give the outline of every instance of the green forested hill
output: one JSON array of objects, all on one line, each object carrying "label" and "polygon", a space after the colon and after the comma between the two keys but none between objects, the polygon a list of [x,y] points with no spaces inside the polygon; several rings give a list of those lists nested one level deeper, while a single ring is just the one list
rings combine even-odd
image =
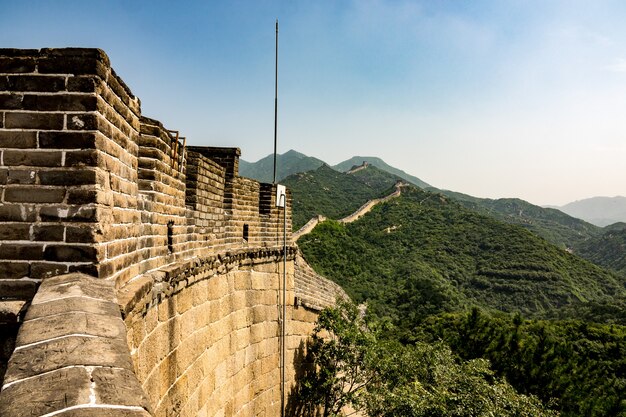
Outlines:
[{"label": "green forested hill", "polygon": [[292,175],[281,181],[292,191],[293,211],[293,227],[295,231],[316,215],[323,215],[332,219],[339,219],[348,215],[356,210],[368,200],[386,195],[392,192],[392,188],[398,178],[374,167],[351,174],[342,173],[335,170],[326,165],[322,166],[312,171]]},{"label": "green forested hill", "polygon": [[[325,163],[316,158],[305,155],[294,150],[291,150],[283,154],[277,155],[277,182],[292,174],[300,172],[304,172],[316,169]],[[244,177],[252,178],[261,182],[271,183],[273,179],[273,153],[255,162],[248,162],[244,160],[239,160],[239,174]]]},{"label": "green forested hill", "polygon": [[526,320],[518,316],[486,313],[476,309],[466,313],[445,314],[428,318],[414,334],[417,339],[430,342],[445,341],[464,359],[481,358],[489,359],[495,370],[521,392],[535,394],[547,403],[556,400],[556,406],[564,417],[593,417],[626,416],[626,327],[617,325],[607,325],[574,320],[547,321],[543,320]]},{"label": "green forested hill", "polygon": [[486,199],[474,197],[460,193],[444,190],[436,190],[458,201],[466,207],[488,215],[502,221],[522,226],[558,246],[565,248],[571,248],[590,238],[600,236],[602,229],[594,225],[568,215],[556,209],[539,207],[520,199],[509,198],[495,199]]},{"label": "green forested hill", "polygon": [[584,258],[615,272],[626,278],[626,226],[620,229],[616,226],[606,228],[608,229],[603,235],[589,239],[576,246],[575,252]]},{"label": "green forested hill", "polygon": [[367,215],[348,226],[326,221],[311,233],[301,238],[299,244],[306,258],[317,271],[335,280],[358,302],[367,302],[374,311],[400,322],[408,329],[426,315],[477,305],[509,312],[540,313],[578,303],[624,294],[623,286],[614,275],[553,245],[520,227],[504,223],[466,208],[442,195],[408,188],[401,197],[376,207]]},{"label": "green forested hill", "polygon": [[404,171],[389,165],[381,159],[377,157],[371,157],[355,156],[332,167],[335,169],[342,172],[346,172],[356,165],[361,165],[364,161],[382,170],[395,175],[421,188],[427,188],[431,187],[430,185],[418,178],[409,174]]}]

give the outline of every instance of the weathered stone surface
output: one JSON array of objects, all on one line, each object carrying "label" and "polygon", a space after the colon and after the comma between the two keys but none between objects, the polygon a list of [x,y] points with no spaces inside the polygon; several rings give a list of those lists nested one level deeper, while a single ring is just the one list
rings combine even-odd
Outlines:
[{"label": "weathered stone surface", "polygon": [[54,113],[22,112],[7,112],[5,115],[5,128],[13,129],[17,128],[22,129],[38,129],[59,130],[63,129],[65,118],[64,114]]},{"label": "weathered stone surface", "polygon": [[33,300],[33,305],[39,304],[63,298],[76,297],[85,297],[112,302],[116,302],[115,292],[112,282],[95,279],[91,276],[79,273],[75,273],[65,275],[52,277],[47,279],[42,283],[42,287]]},{"label": "weathered stone surface", "polygon": [[151,415],[148,411],[144,410],[116,409],[101,407],[88,407],[84,408],[81,408],[64,411],[55,415],[59,417],[95,417],[93,416],[102,417],[150,417]]},{"label": "weathered stone surface", "polygon": [[4,383],[8,383],[65,367],[78,365],[87,366],[97,366],[120,367],[132,370],[132,364],[128,352],[128,348],[123,341],[81,336],[71,336],[25,347],[14,352],[9,363]]},{"label": "weathered stone surface", "polygon": [[51,317],[43,317],[36,319],[28,318],[22,325],[17,340],[18,345],[22,346],[44,340],[56,338],[67,335],[74,334],[80,334],[96,336],[114,339],[115,338],[124,339],[125,335],[125,326],[118,313],[117,316],[113,316],[99,315],[77,311],[73,312],[62,313]]},{"label": "weathered stone surface", "polygon": [[[2,281],[15,285],[23,280],[35,290],[37,283],[25,277],[44,280],[27,314],[8,373],[8,382],[33,375],[30,391],[39,391],[41,375],[59,375],[63,366],[88,367],[92,400],[142,407],[148,405],[131,370],[136,369],[158,415],[276,415],[278,370],[277,276],[282,258],[275,232],[282,223],[282,211],[275,208],[275,186],[237,177],[240,151],[236,148],[183,148],[183,139],[167,130],[161,123],[141,116],[139,102],[109,66],[108,58],[99,50],[72,49],[36,51],[0,50],[0,65],[15,74],[0,76],[0,143],[3,165],[0,170],[4,201],[0,208],[0,219],[7,228],[0,233],[0,269],[16,279],[0,279],[0,297],[4,295]],[[109,409],[92,405],[54,414],[60,416],[125,416],[148,415],[144,409]],[[290,350],[308,333],[314,316],[300,314],[288,346]],[[20,413],[43,402],[32,405],[24,392],[12,398],[11,413]],[[68,384],[58,386],[49,406],[81,383],[67,377]],[[289,248],[289,299],[294,300],[294,248]],[[128,329],[122,328],[113,284],[119,289]],[[115,283],[79,274],[61,275],[77,269],[103,278],[115,277]],[[33,61],[39,74],[24,74]],[[132,343],[134,364],[130,360],[127,343]],[[320,297],[324,290],[308,294],[311,298]],[[14,389],[27,382],[18,382],[8,387]],[[70,397],[67,404],[79,404]],[[249,230],[244,243],[243,229]]]},{"label": "weathered stone surface", "polygon": [[31,304],[27,311],[25,320],[31,320],[63,313],[75,311],[100,315],[119,316],[119,307],[117,303],[109,301],[99,300],[78,296]]},{"label": "weathered stone surface", "polygon": [[0,131],[0,148],[18,148],[22,149],[35,148],[37,143],[37,132],[27,131]]},{"label": "weathered stone surface", "polygon": [[36,292],[37,288],[37,283],[33,281],[24,279],[0,279],[0,294],[2,294],[3,298],[9,299],[26,300],[32,299]]},{"label": "weathered stone surface", "polygon": [[[90,378],[86,368],[69,368],[54,371],[44,375],[36,376],[33,380],[18,382],[3,389],[0,396],[0,415],[10,417],[25,417],[40,416],[69,407],[89,403],[90,387]],[[4,381],[5,385],[11,381]]]},{"label": "weathered stone surface", "polygon": [[8,187],[5,191],[4,198],[6,202],[27,203],[61,203],[65,197],[65,189],[61,188],[43,188],[36,186],[16,186],[12,187]]},{"label": "weathered stone surface", "polygon": [[146,409],[150,409],[150,404],[137,379],[134,373],[129,369],[96,368],[92,373],[92,377],[95,387],[96,399],[97,403],[105,404],[131,406],[138,406]]}]

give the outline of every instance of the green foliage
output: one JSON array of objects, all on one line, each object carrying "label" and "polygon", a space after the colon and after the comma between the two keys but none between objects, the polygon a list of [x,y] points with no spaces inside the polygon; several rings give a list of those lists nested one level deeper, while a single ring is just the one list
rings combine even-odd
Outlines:
[{"label": "green foliage", "polygon": [[425,321],[414,335],[421,340],[443,340],[465,359],[488,358],[499,375],[505,376],[519,391],[536,395],[546,402],[557,397],[562,416],[626,416],[626,327],[615,325],[602,325],[575,320],[563,321],[525,320],[518,315],[490,314],[475,308],[469,312],[434,316]]},{"label": "green foliage", "polygon": [[354,166],[360,165],[364,162],[368,162],[372,166],[401,178],[418,187],[426,189],[430,187],[430,185],[418,178],[407,173],[402,170],[393,167],[384,162],[383,160],[377,157],[369,157],[355,156],[334,166],[332,168],[341,172],[345,172],[349,170]]},{"label": "green foliage", "polygon": [[301,400],[289,403],[308,404],[290,408],[290,416],[311,416],[318,410],[322,416],[339,416],[346,406],[364,412],[371,417],[413,417],[526,416],[530,417],[557,416],[556,412],[548,410],[533,396],[520,395],[503,379],[496,377],[489,367],[488,361],[480,359],[465,361],[458,360],[444,343],[418,343],[406,346],[395,341],[380,339],[380,332],[370,330],[380,328],[376,322],[367,323],[360,315],[355,305],[340,301],[337,307],[328,309],[321,313],[313,338],[308,350],[308,363],[312,365],[309,372],[299,380],[296,394]]},{"label": "green foliage", "polygon": [[525,228],[559,247],[571,248],[590,238],[600,235],[601,229],[594,225],[579,219],[570,216],[556,209],[539,207],[522,200],[513,198],[491,199],[482,199],[459,193],[448,191],[439,191],[456,200],[465,207],[507,223],[515,224]]},{"label": "green foliage", "polygon": [[584,258],[615,272],[626,279],[626,226],[619,228],[618,225],[613,225],[601,236],[589,239],[580,244],[575,248],[575,252]]},{"label": "green foliage", "polygon": [[292,191],[293,213],[293,227],[295,231],[308,222],[311,218],[320,214],[332,219],[340,219],[352,213],[369,200],[392,193],[391,185],[378,181],[373,185],[369,185],[358,176],[348,175],[334,170],[325,164],[314,171],[295,174],[287,178],[282,182]]},{"label": "green foliage", "polygon": [[321,409],[321,413],[324,417],[339,416],[346,406],[362,408],[367,385],[377,377],[374,367],[377,338],[370,330],[360,314],[356,305],[340,300],[335,308],[326,309],[320,314],[311,340],[308,347],[306,362],[311,365],[309,371],[299,380],[296,395],[299,397],[290,411],[290,415],[311,415],[313,410]]},{"label": "green foliage", "polygon": [[431,314],[462,309],[471,305],[527,314],[542,314],[561,307],[591,301],[600,301],[625,292],[617,277],[553,245],[518,226],[506,224],[467,209],[441,195],[414,189],[405,189],[402,196],[376,207],[367,215],[348,225],[325,222],[299,240],[299,245],[309,263],[320,273],[338,282],[356,302],[368,302],[371,310],[382,317],[390,317],[405,331],[409,331],[423,318]]}]

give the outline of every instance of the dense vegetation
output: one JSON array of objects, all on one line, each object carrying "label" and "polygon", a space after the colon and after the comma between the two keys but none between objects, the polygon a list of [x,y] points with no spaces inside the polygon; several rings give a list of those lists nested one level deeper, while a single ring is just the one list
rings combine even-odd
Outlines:
[{"label": "dense vegetation", "polygon": [[575,249],[576,253],[585,258],[590,260],[595,263],[615,272],[626,278],[626,225],[622,224],[620,229],[620,224],[608,227],[606,232],[602,235],[580,243]]},{"label": "dense vegetation", "polygon": [[[339,219],[352,213],[368,200],[386,195],[392,192],[391,188],[396,180],[384,181],[378,180],[368,183],[359,175],[350,175],[336,171],[324,164],[316,170],[292,175],[286,178],[283,182],[292,192],[293,212],[293,229],[297,230],[313,217],[319,215],[323,215],[330,218]],[[374,171],[373,167],[368,171]]]},{"label": "dense vegetation", "polygon": [[[517,395],[500,377],[506,378],[520,393],[535,395],[560,410],[564,416],[626,416],[626,346],[626,226],[620,223],[602,229],[552,209],[541,208],[517,199],[486,200],[447,191],[428,192],[411,187],[403,189],[403,196],[374,208],[368,215],[347,226],[330,220],[319,225],[312,233],[301,238],[299,245],[314,269],[340,283],[355,301],[367,303],[369,312],[383,320],[386,331],[376,333],[374,345],[383,350],[366,350],[376,360],[366,363],[378,382],[355,402],[372,416],[453,415],[450,398],[442,400],[445,387],[452,387],[453,399],[467,398],[466,406],[493,407],[477,400],[502,381],[497,391]],[[347,175],[335,173],[327,167],[294,178],[294,196],[301,195],[309,210],[303,221],[319,213],[338,220],[371,198],[388,194],[398,177],[370,166]],[[509,403],[505,409],[490,415],[538,415],[548,411],[514,412]],[[442,381],[422,379],[434,369],[441,370]],[[590,260],[606,269],[581,259],[578,255]],[[467,415],[483,415],[479,409]],[[332,198],[325,200],[323,194],[330,193]],[[334,370],[342,375],[346,369]]]},{"label": "dense vegetation", "polygon": [[591,417],[626,416],[626,326],[604,325],[575,320],[559,321],[525,320],[519,315],[490,314],[474,309],[468,313],[433,316],[423,323],[413,336],[418,340],[435,342],[443,340],[465,359],[488,358],[499,375],[506,377],[520,392],[534,394],[546,402],[556,399],[563,416],[586,416]]},{"label": "dense vegetation", "polygon": [[319,272],[335,280],[358,302],[367,301],[371,309],[378,314],[405,321],[407,329],[427,315],[478,305],[503,311],[537,314],[572,304],[601,300],[625,293],[623,286],[614,275],[555,246],[520,227],[503,223],[465,208],[442,195],[415,189],[406,189],[401,197],[376,207],[366,216],[356,222],[346,225],[330,222],[321,223],[312,233],[301,238],[298,244],[308,261]]},{"label": "dense vegetation", "polygon": [[326,417],[337,416],[347,407],[364,413],[370,417],[472,417],[507,416],[528,417],[557,416],[556,412],[546,409],[535,397],[518,394],[504,379],[495,376],[485,359],[459,360],[445,344],[439,342],[404,344],[385,338],[379,324],[363,318],[355,305],[341,302],[337,307],[325,310],[321,314],[305,359],[311,365],[300,376],[288,404],[288,415],[309,417],[317,414]]},{"label": "dense vegetation", "polygon": [[367,162],[371,165],[381,170],[401,178],[421,188],[427,188],[431,187],[430,185],[418,178],[409,174],[404,171],[389,165],[381,159],[377,157],[369,157],[355,156],[332,167],[336,170],[343,172],[350,170],[354,166],[362,165],[363,162]]},{"label": "dense vegetation", "polygon": [[496,199],[482,199],[456,192],[436,190],[458,201],[466,207],[505,222],[521,226],[544,238],[557,246],[565,248],[572,248],[590,238],[600,236],[602,229],[584,221],[570,216],[556,209],[539,207],[519,199],[508,198]]}]

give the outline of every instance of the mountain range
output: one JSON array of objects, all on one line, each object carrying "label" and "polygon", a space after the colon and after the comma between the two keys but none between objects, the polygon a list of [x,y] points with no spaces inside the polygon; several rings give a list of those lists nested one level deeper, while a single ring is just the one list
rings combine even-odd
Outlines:
[{"label": "mountain range", "polygon": [[[339,283],[355,302],[367,304],[367,311],[382,320],[381,332],[404,343],[423,342],[449,344],[455,353],[466,359],[486,358],[490,360],[497,377],[505,377],[521,392],[535,395],[558,409],[563,417],[622,415],[626,410],[626,395],[622,392],[626,371],[626,221],[602,228],[552,208],[542,208],[519,199],[484,199],[431,187],[406,184],[408,180],[378,167],[359,156],[338,165],[342,172],[323,163],[313,170],[295,173],[281,180],[292,192],[294,227],[320,214],[328,218],[298,240],[299,249],[315,270]],[[372,207],[367,201],[390,195],[396,188],[401,194],[377,203],[366,213],[352,222],[336,221],[362,207]],[[407,185],[397,188],[398,180]]]},{"label": "mountain range", "polygon": [[[277,181],[281,181],[288,176],[292,174],[313,170],[323,165],[329,165],[324,162],[314,157],[308,156],[294,150],[289,150],[287,153],[277,155]],[[369,157],[355,156],[332,167],[335,171],[346,172],[354,167],[367,163],[401,178],[421,188],[427,188],[431,186],[422,180],[388,164],[378,157]],[[250,178],[255,179],[261,182],[272,182],[273,178],[273,155],[271,154],[255,162],[251,162],[240,160],[239,169],[239,175]]]},{"label": "mountain range", "polygon": [[554,205],[553,207],[571,216],[579,218],[598,226],[603,227],[619,222],[626,222],[626,197],[619,196],[613,197],[596,197],[575,201],[559,207]]},{"label": "mountain range", "polygon": [[[379,158],[371,157],[354,157],[332,167],[320,160],[292,150],[282,155],[278,155],[279,166],[283,165],[281,173],[294,172],[288,176],[279,180],[292,190],[294,208],[293,213],[294,230],[299,228],[314,216],[321,215],[333,219],[339,219],[351,213],[368,201],[391,193],[396,182],[400,180],[407,181],[430,192],[448,197],[468,209],[503,222],[520,226],[560,248],[565,249],[608,269],[626,277],[626,245],[621,241],[625,223],[619,223],[603,228],[567,214],[557,209],[537,206],[520,199],[509,198],[497,199],[483,199],[456,192],[438,189],[403,171],[391,167]],[[262,180],[272,176],[273,159],[271,155],[255,163],[241,161],[240,174]]]}]

